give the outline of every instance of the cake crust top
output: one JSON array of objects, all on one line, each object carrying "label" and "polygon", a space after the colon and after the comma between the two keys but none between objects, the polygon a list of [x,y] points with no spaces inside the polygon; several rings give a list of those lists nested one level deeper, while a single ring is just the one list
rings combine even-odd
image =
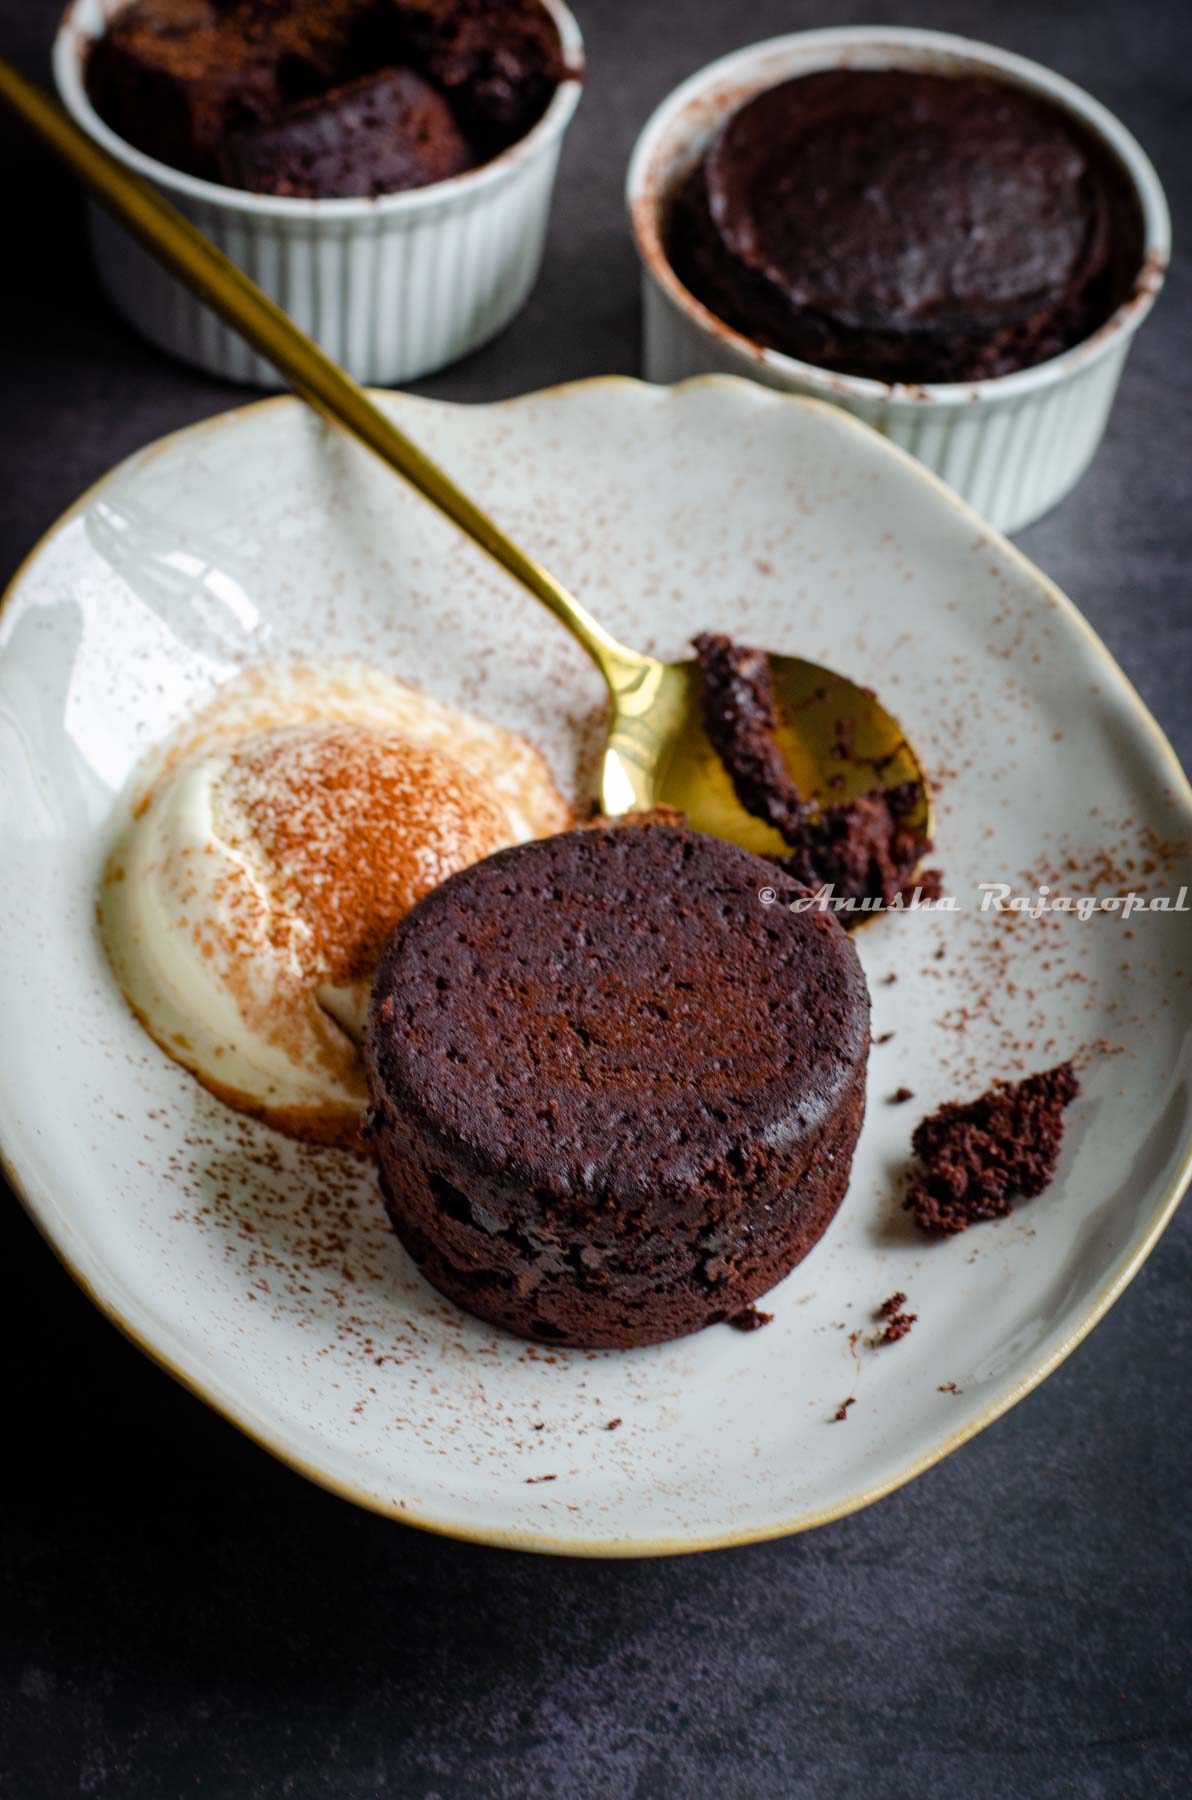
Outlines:
[{"label": "cake crust top", "polygon": [[868,1050],[868,993],[856,952],[833,916],[816,909],[792,913],[787,903],[805,893],[794,881],[742,849],[674,823],[593,826],[498,853],[444,883],[415,908],[390,940],[374,985],[367,1050],[375,1104],[385,1113],[412,1111],[422,1131],[482,1171],[564,1195],[690,1185],[719,1167],[726,1185],[749,1146],[782,1151],[815,1134],[854,1089]]}]

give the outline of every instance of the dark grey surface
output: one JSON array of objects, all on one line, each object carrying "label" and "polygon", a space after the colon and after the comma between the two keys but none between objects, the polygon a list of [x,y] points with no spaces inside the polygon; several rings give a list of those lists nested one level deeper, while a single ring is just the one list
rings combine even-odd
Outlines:
[{"label": "dark grey surface", "polygon": [[[0,1608],[0,1794],[34,1800],[77,1794],[137,1800],[186,1796],[398,1796],[402,1800],[817,1800],[1154,1795],[1192,1792],[1189,1686],[1189,1271],[1192,1213],[1179,1217],[1135,1284],[1094,1335],[1040,1391],[958,1455],[877,1507],[801,1539],[681,1561],[604,1564],[547,1561],[438,1541],[361,1514],[287,1473],[170,1382],[99,1319],[12,1202],[2,1211],[6,1480]],[[167,362],[133,339],[97,294],[81,243],[77,197],[39,153],[1,124],[8,226],[0,296],[0,580],[79,490],[146,440],[244,398]],[[490,398],[590,373],[637,368],[637,275],[620,208],[623,171],[635,129],[670,86],[715,54],[778,31],[858,16],[793,0],[577,1],[590,48],[590,86],[567,145],[546,269],[528,310],[503,338],[425,391],[462,399]],[[1100,461],[1068,503],[1022,538],[1023,547],[1076,599],[1141,689],[1185,760],[1192,760],[1191,279],[1181,254],[1158,312],[1139,339]],[[1192,11],[1184,4],[919,3],[912,22],[966,31],[1041,58],[1096,92],[1140,135],[1168,185],[1178,242],[1189,226]],[[57,0],[0,0],[0,50],[42,73]],[[872,3],[859,16],[906,23],[899,9]]]}]

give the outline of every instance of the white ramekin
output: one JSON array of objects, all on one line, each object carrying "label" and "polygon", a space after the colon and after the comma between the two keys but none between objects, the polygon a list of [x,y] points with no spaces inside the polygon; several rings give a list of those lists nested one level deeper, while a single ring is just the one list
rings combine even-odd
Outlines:
[{"label": "white ramekin", "polygon": [[[52,66],[60,96],[75,120],[121,162],[149,179],[341,365],[361,382],[387,386],[417,379],[463,357],[502,330],[526,300],[540,267],[560,146],[581,93],[578,79],[561,83],[542,118],[525,137],[487,165],[434,185],[378,198],[304,200],[247,193],[184,174],[135,149],[109,129],[90,104],[82,77],[87,49],[113,11],[111,0],[71,0],[55,41]],[[95,203],[89,213],[93,249],[102,284],[117,309],[152,342],[184,360],[227,379],[277,388],[278,375],[168,273]],[[579,27],[562,0],[542,0],[558,27],[568,67],[581,70],[583,49]]]},{"label": "white ramekin", "polygon": [[[1028,60],[961,37],[924,30],[853,27],[799,33],[751,46],[700,70],[660,104],[638,137],[628,173],[628,204],[643,271],[644,372],[649,380],[669,382],[706,371],[744,375],[773,387],[836,402],[917,456],[994,524],[1007,531],[1023,527],[1056,503],[1081,476],[1100,442],[1133,333],[1149,310],[1163,282],[1170,249],[1169,215],[1156,171],[1134,138],[1106,109],[1073,84]],[[792,75],[838,66],[924,68],[939,72],[992,74],[1047,96],[1079,117],[1111,146],[1136,187],[1144,224],[1144,259],[1132,295],[1096,333],[1057,358],[1006,376],[966,384],[902,385],[830,372],[758,345],[721,322],[680,284],[663,253],[660,231],[662,202],[700,155],[719,123],[748,97]]]}]

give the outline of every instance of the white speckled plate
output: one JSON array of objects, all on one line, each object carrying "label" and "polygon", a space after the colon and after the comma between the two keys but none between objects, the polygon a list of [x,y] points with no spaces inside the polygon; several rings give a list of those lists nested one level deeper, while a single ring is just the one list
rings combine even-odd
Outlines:
[{"label": "white speckled plate", "polygon": [[[1181,912],[1011,918],[975,910],[981,880],[1110,895],[1191,885],[1192,794],[1153,720],[1067,600],[914,463],[839,412],[722,379],[666,390],[610,379],[475,409],[386,395],[389,409],[625,640],[670,656],[707,625],[822,661],[881,688],[940,781],[939,862],[963,911],[883,918],[858,939],[875,1000],[868,1115],[846,1203],[823,1241],[771,1298],[773,1324],[747,1336],[723,1326],[657,1350],[581,1354],[534,1348],[461,1316],[423,1284],[388,1231],[368,1172],[336,1152],[313,1153],[227,1112],[145,1038],[112,983],[94,927],[93,902],[113,798],[145,750],[245,661],[296,652],[361,655],[536,738],[566,785],[580,784],[602,708],[597,678],[557,625],[395,479],[289,399],[254,405],[155,445],[112,473],[56,526],[20,572],[0,619],[0,1134],[17,1191],[78,1281],[151,1354],[252,1436],[311,1477],[376,1510],[449,1533],[533,1549],[598,1554],[682,1550],[772,1536],[827,1520],[886,1493],[979,1430],[1051,1370],[1123,1290],[1170,1216],[1189,1171],[1192,930]],[[1077,1053],[1084,1078],[1054,1187],[1006,1221],[937,1243],[918,1234],[899,1203],[911,1127],[927,1107]],[[919,1319],[901,1343],[870,1348],[874,1309],[897,1288]]]}]

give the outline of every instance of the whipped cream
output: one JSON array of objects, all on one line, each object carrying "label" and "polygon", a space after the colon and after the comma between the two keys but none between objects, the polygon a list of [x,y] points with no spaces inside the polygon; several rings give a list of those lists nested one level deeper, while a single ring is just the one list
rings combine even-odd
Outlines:
[{"label": "whipped cream", "polygon": [[368,1094],[358,1051],[373,970],[391,928],[420,897],[455,871],[507,845],[566,828],[571,816],[539,754],[519,736],[451,708],[362,663],[340,662],[259,667],[229,687],[150,758],[132,796],[128,819],[106,867],[99,906],[111,965],[135,1011],[160,1045],[227,1101],[305,1138],[354,1143]]}]

